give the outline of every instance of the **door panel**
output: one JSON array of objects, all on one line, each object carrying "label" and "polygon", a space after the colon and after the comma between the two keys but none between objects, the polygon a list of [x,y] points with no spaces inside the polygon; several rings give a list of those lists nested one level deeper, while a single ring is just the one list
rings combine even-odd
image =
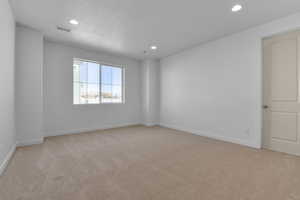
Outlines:
[{"label": "door panel", "polygon": [[296,101],[298,93],[297,88],[297,55],[296,57],[297,51],[297,40],[285,40],[274,43],[271,48],[272,51],[271,56],[272,67],[271,74],[271,81],[272,86],[271,89],[272,101]]},{"label": "door panel", "polygon": [[272,123],[271,125],[272,139],[285,140],[295,142],[297,141],[297,113],[293,113],[275,112],[271,112],[271,119]]},{"label": "door panel", "polygon": [[263,101],[265,106],[263,120],[263,146],[266,148],[277,151],[298,155],[300,155],[299,124],[300,123],[299,116],[300,111],[299,94],[299,50],[300,44],[299,40],[300,32],[295,30],[295,32],[287,33],[263,40],[263,58],[264,90]]}]

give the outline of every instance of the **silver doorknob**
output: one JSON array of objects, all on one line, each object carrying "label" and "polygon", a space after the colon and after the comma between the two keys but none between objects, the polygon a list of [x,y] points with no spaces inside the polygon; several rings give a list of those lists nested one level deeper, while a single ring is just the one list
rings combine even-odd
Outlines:
[{"label": "silver doorknob", "polygon": [[267,105],[263,105],[263,109],[268,109],[270,107]]}]

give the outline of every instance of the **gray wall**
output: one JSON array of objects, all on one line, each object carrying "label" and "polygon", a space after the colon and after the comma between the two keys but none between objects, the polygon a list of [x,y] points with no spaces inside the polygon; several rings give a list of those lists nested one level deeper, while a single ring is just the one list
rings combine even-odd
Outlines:
[{"label": "gray wall", "polygon": [[42,142],[44,134],[43,131],[43,105],[42,82],[43,56],[43,35],[39,32],[32,29],[20,26],[17,26],[16,31],[16,102],[16,121],[17,141],[18,145],[22,145],[38,143]]},{"label": "gray wall", "polygon": [[152,59],[147,59],[142,62],[142,76],[141,74],[142,80],[142,102],[143,124],[149,126],[158,125],[159,123],[159,104],[160,86],[159,73],[160,69],[160,65],[158,60]]},{"label": "gray wall", "polygon": [[300,14],[296,14],[270,23],[247,30],[182,52],[178,54],[165,58],[161,60],[161,125],[179,129],[210,137],[251,146],[254,147],[261,147],[262,109],[262,62],[261,41],[263,37],[286,31],[295,29],[300,27]]},{"label": "gray wall", "polygon": [[[46,135],[58,135],[106,128],[136,124],[141,123],[141,90],[140,86],[141,82],[141,71],[140,62],[136,60],[123,57],[106,54],[92,52],[81,49],[71,47],[52,42],[45,41],[44,57],[45,61],[44,70],[44,122]],[[72,84],[73,76],[73,57],[120,65],[125,66],[125,104],[111,104],[89,105],[73,105],[73,88]]]},{"label": "gray wall", "polygon": [[7,0],[0,0],[0,56],[1,60],[0,71],[1,69],[0,78],[0,141],[0,175],[4,165],[5,165],[5,161],[9,152],[13,150],[15,143],[15,132],[14,111],[15,113],[14,104],[14,96],[15,92],[14,87],[14,58],[15,36],[15,23],[10,6]]}]

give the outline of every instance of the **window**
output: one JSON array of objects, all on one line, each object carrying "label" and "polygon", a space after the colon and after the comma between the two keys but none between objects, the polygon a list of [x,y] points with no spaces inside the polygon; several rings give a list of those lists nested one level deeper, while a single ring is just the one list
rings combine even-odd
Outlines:
[{"label": "window", "polygon": [[123,103],[123,68],[109,65],[106,65],[95,62],[78,59],[73,59],[73,104],[89,104],[112,103]]}]

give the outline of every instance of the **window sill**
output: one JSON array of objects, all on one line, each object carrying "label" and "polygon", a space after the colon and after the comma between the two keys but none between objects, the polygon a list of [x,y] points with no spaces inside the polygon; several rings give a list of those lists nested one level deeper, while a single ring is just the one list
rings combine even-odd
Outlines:
[{"label": "window sill", "polygon": [[125,104],[125,102],[116,103],[118,102],[114,103],[97,103],[83,104],[71,104],[74,106],[88,106],[103,105],[114,105]]}]

